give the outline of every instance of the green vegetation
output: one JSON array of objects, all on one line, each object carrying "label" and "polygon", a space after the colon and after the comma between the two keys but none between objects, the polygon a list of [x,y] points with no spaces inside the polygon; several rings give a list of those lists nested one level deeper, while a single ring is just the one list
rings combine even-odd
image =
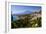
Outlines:
[{"label": "green vegetation", "polygon": [[33,20],[32,21],[32,27],[41,27],[41,17],[38,18]]},{"label": "green vegetation", "polygon": [[28,27],[26,28],[31,27],[41,27],[41,17],[39,17],[33,20],[31,20],[32,18],[33,17],[29,18],[29,14],[28,16],[27,14],[25,19],[21,19],[14,21],[12,21],[11,26],[11,28],[24,28]]}]

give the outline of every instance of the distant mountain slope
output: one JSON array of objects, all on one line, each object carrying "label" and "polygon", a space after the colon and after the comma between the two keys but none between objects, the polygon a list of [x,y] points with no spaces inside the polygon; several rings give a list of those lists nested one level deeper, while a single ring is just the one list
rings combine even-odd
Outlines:
[{"label": "distant mountain slope", "polygon": [[29,11],[21,12],[14,14],[11,15],[17,15],[18,16],[28,14],[40,13],[41,13],[41,10],[37,10],[39,11]]},{"label": "distant mountain slope", "polygon": [[32,14],[34,12],[28,11],[24,11],[26,12],[17,13],[12,15],[17,15],[18,16],[28,14]]},{"label": "distant mountain slope", "polygon": [[[30,16],[31,18],[32,16],[32,20],[38,18],[36,17],[41,17],[41,10],[39,11],[30,12],[32,11],[26,11],[22,13],[17,14],[13,14],[13,16],[16,16],[18,17],[14,17],[16,18],[16,20],[20,19],[18,16],[21,16],[29,14]],[[26,17],[21,17],[24,18]]]}]

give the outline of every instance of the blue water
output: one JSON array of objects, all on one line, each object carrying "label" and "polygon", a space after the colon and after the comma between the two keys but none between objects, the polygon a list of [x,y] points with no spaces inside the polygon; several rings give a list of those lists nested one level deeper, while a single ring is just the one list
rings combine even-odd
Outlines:
[{"label": "blue water", "polygon": [[17,17],[15,16],[13,16],[13,21],[15,21]]}]

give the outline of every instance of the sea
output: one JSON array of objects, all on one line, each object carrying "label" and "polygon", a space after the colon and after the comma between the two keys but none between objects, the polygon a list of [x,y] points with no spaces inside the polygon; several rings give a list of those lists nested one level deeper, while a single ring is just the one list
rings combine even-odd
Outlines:
[{"label": "sea", "polygon": [[15,21],[17,17],[15,16],[13,16],[13,21]]}]

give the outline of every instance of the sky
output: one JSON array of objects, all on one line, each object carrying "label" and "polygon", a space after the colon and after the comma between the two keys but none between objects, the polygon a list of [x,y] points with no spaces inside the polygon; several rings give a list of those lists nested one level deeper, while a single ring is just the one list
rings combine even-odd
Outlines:
[{"label": "sky", "polygon": [[11,5],[11,8],[12,14],[18,14],[22,13],[26,11],[32,11],[30,12],[36,11],[42,8],[40,7],[42,6],[29,6],[17,5]]}]

